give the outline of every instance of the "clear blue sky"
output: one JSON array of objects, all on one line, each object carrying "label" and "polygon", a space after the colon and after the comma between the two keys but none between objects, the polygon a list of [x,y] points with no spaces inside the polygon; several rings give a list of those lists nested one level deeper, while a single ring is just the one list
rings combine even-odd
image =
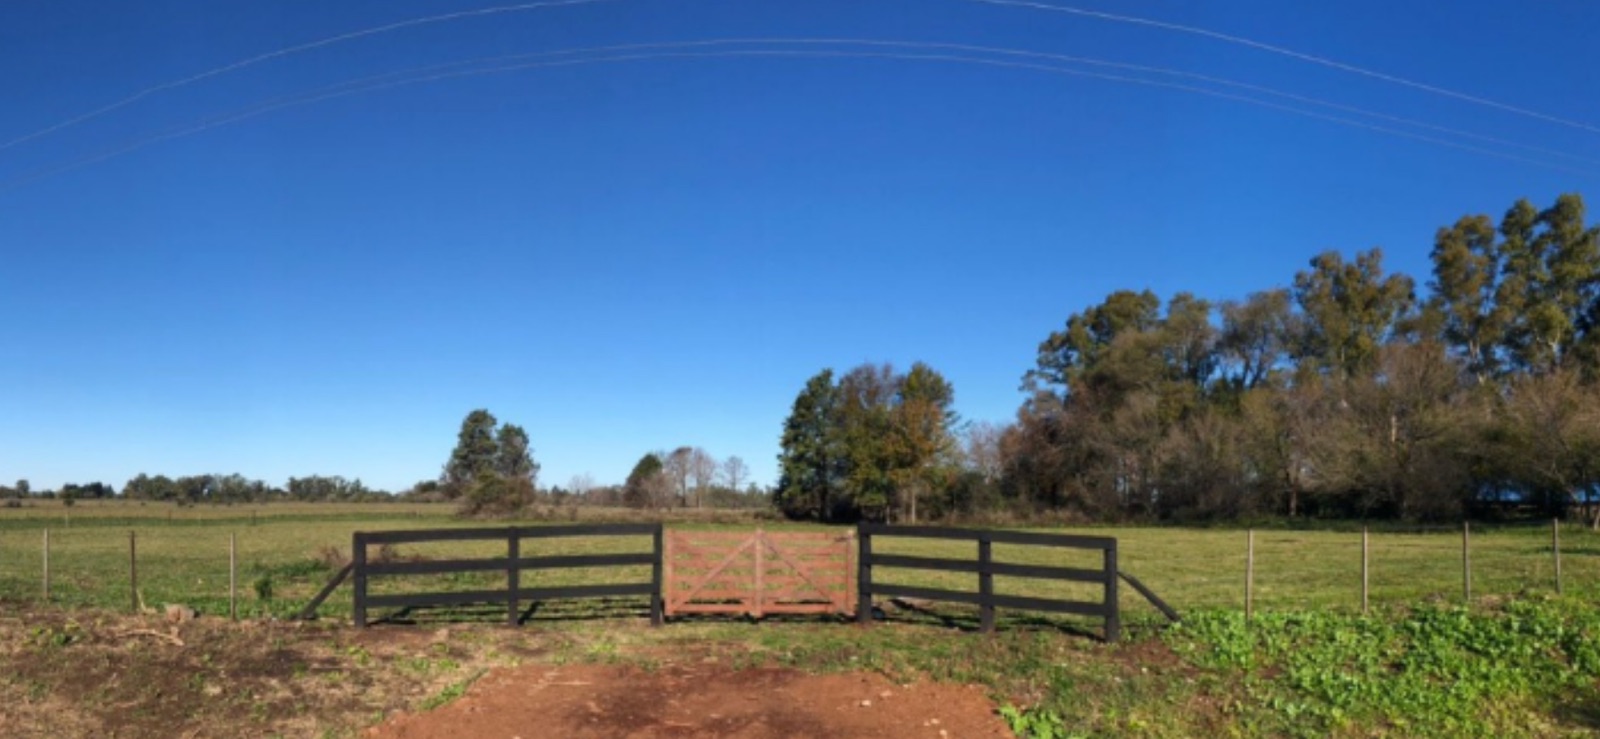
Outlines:
[{"label": "clear blue sky", "polygon": [[[1500,213],[1519,196],[1541,204],[1600,185],[1600,135],[1192,34],[1033,9],[947,0],[618,0],[412,26],[290,54],[151,95],[103,115],[0,150],[0,479],[29,478],[37,488],[158,473],[238,472],[280,484],[290,475],[339,474],[392,490],[438,474],[463,415],[480,406],[530,430],[545,484],[583,473],[617,483],[644,451],[687,444],[746,459],[759,483],[772,483],[781,422],[803,381],[821,368],[925,360],[952,379],[964,418],[1003,421],[1013,416],[1037,343],[1071,314],[1120,287],[1228,298],[1287,283],[1316,251],[1385,247],[1389,266],[1425,280],[1433,230],[1465,213]],[[1081,2],[1080,7],[1205,27],[1579,122],[1600,123],[1600,86],[1592,40],[1600,36],[1600,11],[1590,2]],[[0,142],[16,140],[146,89],[270,51],[406,19],[492,6],[495,0],[404,0],[391,2],[14,0],[0,7]],[[739,37],[843,37],[989,45],[1165,67],[1263,85],[1564,153],[1571,159],[1476,143],[1570,168],[1542,167],[1183,91],[1026,70],[924,60],[845,57],[661,58],[443,79],[285,108],[46,176],[36,175],[252,104],[365,76],[476,57],[603,45]]]}]

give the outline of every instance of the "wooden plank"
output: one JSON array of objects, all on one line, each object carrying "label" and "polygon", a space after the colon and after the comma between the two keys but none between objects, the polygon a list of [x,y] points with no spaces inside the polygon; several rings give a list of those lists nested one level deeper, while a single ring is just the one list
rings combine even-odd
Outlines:
[{"label": "wooden plank", "polygon": [[995,595],[992,602],[996,607],[1000,607],[1100,617],[1108,614],[1106,604],[1006,595]]},{"label": "wooden plank", "polygon": [[525,557],[518,560],[518,566],[527,569],[561,569],[587,567],[653,565],[656,560],[655,554],[648,552],[632,553],[546,556],[534,557]]},{"label": "wooden plank", "polygon": [[615,597],[642,595],[648,596],[655,594],[655,585],[649,582],[588,585],[557,587],[525,588],[519,590],[519,595],[530,600],[581,599],[586,598]]},{"label": "wooden plank", "polygon": [[928,600],[945,601],[974,604],[979,604],[981,599],[978,593],[931,588],[880,583],[874,581],[871,585],[871,592],[892,597],[902,597]]},{"label": "wooden plank", "polygon": [[987,530],[924,526],[907,526],[864,523],[860,525],[861,533],[881,537],[933,538],[978,541],[981,536],[986,536],[994,543],[1024,544],[1087,549],[1105,549],[1115,546],[1116,538],[1106,537],[1000,530]]},{"label": "wooden plank", "polygon": [[301,620],[308,620],[315,617],[317,610],[327,598],[351,573],[354,567],[354,562],[349,562],[335,574],[307,604],[298,615]]},{"label": "wooden plank", "polygon": [[595,536],[640,536],[653,535],[661,526],[656,523],[641,523],[637,524],[584,524],[549,526],[517,527],[517,535],[524,538],[549,538]]},{"label": "wooden plank", "polygon": [[507,560],[503,557],[483,559],[462,559],[372,563],[367,565],[365,571],[369,576],[388,575],[426,575],[456,573],[490,571],[504,571],[508,565]]},{"label": "wooden plank", "polygon": [[593,536],[639,536],[652,534],[658,524],[581,524],[577,525],[522,527],[435,529],[404,530],[375,532],[363,532],[369,544],[390,544],[503,539],[513,535],[522,538],[547,538]]},{"label": "wooden plank", "polygon": [[504,604],[510,593],[502,588],[497,590],[437,592],[373,595],[368,595],[367,602],[368,608],[387,607],[421,607],[446,605],[489,604]]},{"label": "wooden plank", "polygon": [[[720,565],[700,580],[701,585],[711,582],[724,569],[749,548],[753,545],[754,540],[750,540],[741,545],[728,555]],[[700,585],[687,588],[687,592],[679,595],[680,600],[692,597]]]},{"label": "wooden plank", "polygon": [[1054,566],[1029,565],[1001,562],[995,562],[991,564],[992,574],[999,576],[1019,577],[1094,583],[1103,583],[1105,576],[1103,571],[1090,569]]},{"label": "wooden plank", "polygon": [[1119,572],[1120,577],[1127,582],[1167,617],[1171,622],[1177,622],[1181,620],[1180,614],[1135,577],[1124,572]]}]

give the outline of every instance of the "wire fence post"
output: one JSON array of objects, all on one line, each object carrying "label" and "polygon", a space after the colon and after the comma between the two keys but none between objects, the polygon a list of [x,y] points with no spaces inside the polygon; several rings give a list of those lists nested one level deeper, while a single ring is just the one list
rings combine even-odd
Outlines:
[{"label": "wire fence post", "polygon": [[1361,549],[1361,610],[1364,616],[1369,612],[1369,533],[1368,527],[1364,525],[1362,530]]},{"label": "wire fence post", "polygon": [[231,620],[237,620],[238,616],[237,612],[236,543],[236,533],[230,533],[229,542],[229,611]]},{"label": "wire fence post", "polygon": [[43,598],[47,603],[51,597],[50,556],[50,537],[48,527],[43,532],[43,570],[42,574]]},{"label": "wire fence post", "polygon": [[134,531],[129,530],[129,560],[130,582],[130,598],[131,610],[136,614],[139,610],[138,581],[136,559],[136,535]]},{"label": "wire fence post", "polygon": [[1559,518],[1552,518],[1552,549],[1554,564],[1554,570],[1555,588],[1558,595],[1562,594],[1561,557],[1559,531]]},{"label": "wire fence post", "polygon": [[1245,616],[1248,622],[1253,616],[1253,591],[1254,569],[1254,534],[1253,529],[1247,529],[1247,546],[1245,592]]},{"label": "wire fence post", "polygon": [[1472,597],[1471,592],[1470,533],[1470,522],[1464,519],[1462,531],[1462,556],[1463,578],[1463,593],[1464,601],[1470,603]]}]

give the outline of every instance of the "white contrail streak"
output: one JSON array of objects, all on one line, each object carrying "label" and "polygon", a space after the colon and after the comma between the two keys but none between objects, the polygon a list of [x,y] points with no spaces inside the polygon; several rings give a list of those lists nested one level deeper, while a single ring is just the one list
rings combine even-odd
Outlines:
[{"label": "white contrail streak", "polygon": [[1358,66],[1351,64],[1255,40],[1198,27],[1145,18],[1027,0],[961,0],[970,3],[1016,7],[1062,13],[1119,23],[1138,25],[1213,39],[1262,51],[1447,97],[1593,133],[1600,133],[1600,127],[1585,122],[1568,119]]},{"label": "white contrail streak", "polygon": [[[897,60],[961,64],[1029,70],[1182,91],[1256,106],[1371,131],[1508,160],[1589,176],[1597,173],[1494,150],[1307,110],[1264,100],[1191,85],[1073,69],[1038,63],[955,55],[839,50],[741,49],[736,50],[647,52],[505,64],[509,57],[489,57],[350,80],[300,95],[272,100],[221,114],[186,126],[129,142],[118,148],[55,167],[34,171],[0,184],[0,192],[7,192],[37,180],[131,153],[157,143],[178,139],[280,110],[353,95],[436,81],[535,69],[667,59],[749,58],[753,57]],[[614,51],[619,47],[597,47],[539,53],[543,57]],[[679,47],[735,43],[731,40],[676,42]],[[631,45],[635,47],[674,48],[674,43]],[[498,66],[454,69],[495,62]]]},{"label": "white contrail streak", "polygon": [[420,17],[367,28],[279,49],[243,59],[189,76],[148,87],[104,106],[59,122],[0,144],[0,152],[16,146],[80,124],[133,104],[151,95],[185,86],[267,61],[339,43],[409,28],[489,15],[522,12],[556,7],[593,4],[612,0],[545,0],[545,1],[506,5]]}]

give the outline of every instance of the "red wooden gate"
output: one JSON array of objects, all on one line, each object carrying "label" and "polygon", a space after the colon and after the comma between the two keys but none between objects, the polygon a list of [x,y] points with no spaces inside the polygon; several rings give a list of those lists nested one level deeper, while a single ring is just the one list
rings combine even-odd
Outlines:
[{"label": "red wooden gate", "polygon": [[753,534],[672,530],[667,533],[664,554],[665,614],[748,614],[758,618],[768,614],[848,614],[854,610],[854,531],[841,534],[822,532],[767,532],[758,528]]}]

